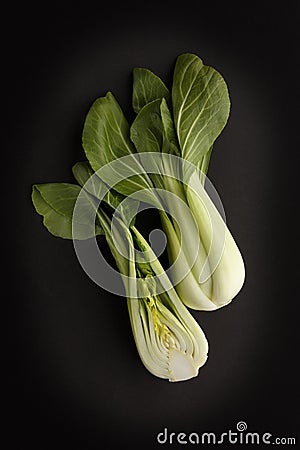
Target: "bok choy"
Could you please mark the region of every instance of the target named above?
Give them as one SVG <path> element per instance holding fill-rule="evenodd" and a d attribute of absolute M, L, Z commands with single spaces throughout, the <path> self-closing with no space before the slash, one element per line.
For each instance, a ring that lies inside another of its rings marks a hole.
<path fill-rule="evenodd" d="M 226 124 L 229 115 L 230 103 L 227 87 L 223 78 L 214 68 L 204 65 L 201 59 L 192 54 L 183 54 L 177 58 L 173 79 L 172 92 L 164 85 L 163 81 L 149 70 L 140 68 L 134 70 L 133 95 L 133 107 L 137 115 L 130 128 L 112 92 L 96 100 L 87 115 L 83 132 L 83 145 L 86 155 L 94 170 L 98 170 L 107 164 L 120 160 L 119 170 L 125 170 L 120 158 L 131 155 L 135 156 L 129 161 L 130 167 L 126 181 L 113 187 L 126 196 L 135 194 L 141 200 L 148 202 L 161 210 L 161 219 L 163 228 L 167 236 L 169 260 L 171 264 L 177 261 L 171 273 L 173 282 L 183 302 L 191 308 L 202 310 L 213 310 L 228 304 L 239 292 L 244 282 L 245 270 L 241 253 L 233 237 L 221 216 L 208 195 L 205 188 L 206 175 L 214 142 Z M 154 154 L 159 154 L 162 160 L 160 173 L 152 173 L 147 166 L 148 161 L 157 160 Z M 196 236 L 190 232 L 195 226 L 198 231 L 198 244 L 196 259 L 190 257 L 196 244 L 192 241 Z M 105 182 L 112 185 L 113 174 L 109 171 L 104 178 Z M 188 215 L 184 214 L 178 201 L 188 206 Z M 166 155 L 177 157 L 180 161 L 179 168 L 175 158 L 167 158 Z M 149 157 L 146 164 L 140 161 L 145 161 L 145 152 Z M 166 191 L 176 196 L 166 196 Z M 144 170 L 139 169 L 144 164 Z"/>
<path fill-rule="evenodd" d="M 209 195 L 207 174 L 214 143 L 226 125 L 230 109 L 229 95 L 224 79 L 214 68 L 205 65 L 197 55 L 186 53 L 178 57 L 175 65 L 171 90 L 149 69 L 135 68 L 133 72 L 133 86 L 132 105 L 136 116 L 132 124 L 128 123 L 119 104 L 111 92 L 95 100 L 86 117 L 83 129 L 82 142 L 87 161 L 78 163 L 73 168 L 73 174 L 78 184 L 62 183 L 37 184 L 33 186 L 32 200 L 36 210 L 43 218 L 44 224 L 52 235 L 73 240 L 74 244 L 100 235 L 104 235 L 122 278 L 133 334 L 140 357 L 146 368 L 157 377 L 178 381 L 195 377 L 207 358 L 208 344 L 204 333 L 187 308 L 211 311 L 226 305 L 238 294 L 244 283 L 245 267 L 240 251 L 222 215 Z M 141 202 L 158 209 L 162 227 L 166 235 L 169 268 L 163 268 L 158 257 L 134 223 Z"/>
<path fill-rule="evenodd" d="M 77 239 L 84 240 L 96 235 L 104 234 L 123 280 L 126 293 L 129 316 L 134 337 L 141 360 L 147 369 L 155 376 L 173 381 L 182 381 L 196 376 L 200 367 L 204 364 L 207 358 L 208 344 L 203 331 L 181 301 L 157 258 L 148 243 L 133 224 L 128 228 L 121 215 L 115 211 L 124 198 L 114 190 L 110 190 L 104 198 L 104 205 L 97 200 L 97 194 L 101 193 L 103 182 L 93 172 L 88 162 L 79 162 L 73 168 L 73 173 L 79 185 L 64 183 L 53 183 L 33 185 L 32 200 L 37 212 L 43 216 L 44 224 L 53 235 L 68 239 Z M 82 216 L 72 229 L 72 221 L 78 219 L 73 213 L 80 194 L 83 210 L 87 214 Z M 134 242 L 141 252 L 151 253 L 151 259 L 140 262 L 136 262 Z M 89 210 L 94 210 L 96 220 L 94 224 L 87 220 Z M 161 293 L 157 292 L 156 283 L 162 283 Z M 112 236 L 117 239 L 118 247 L 122 249 L 122 254 L 118 252 L 115 241 Z M 112 221 L 112 213 L 116 213 L 116 219 Z M 120 209 L 122 213 L 126 215 L 126 211 Z M 155 279 L 159 274 L 159 281 Z"/>

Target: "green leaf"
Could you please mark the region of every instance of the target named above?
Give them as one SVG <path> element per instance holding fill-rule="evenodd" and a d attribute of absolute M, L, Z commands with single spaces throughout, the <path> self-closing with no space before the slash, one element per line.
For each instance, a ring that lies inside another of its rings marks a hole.
<path fill-rule="evenodd" d="M 133 141 L 138 152 L 155 152 L 160 153 L 164 150 L 168 151 L 169 149 L 166 142 L 160 108 L 162 100 L 158 99 L 147 104 L 140 110 L 133 123 L 130 130 L 131 140 Z M 165 189 L 163 177 L 159 174 L 163 173 L 163 164 L 155 161 L 151 157 L 151 161 L 153 165 L 153 170 L 155 170 L 157 174 L 151 173 L 149 175 L 156 188 Z"/>
<path fill-rule="evenodd" d="M 98 235 L 103 234 L 103 231 L 96 218 L 96 226 L 88 221 L 84 215 L 77 217 L 76 235 L 73 235 L 72 225 L 74 205 L 81 190 L 79 186 L 66 183 L 49 183 L 47 184 L 38 184 L 33 186 L 32 193 L 32 202 L 37 212 L 44 217 L 43 222 L 49 232 L 56 236 L 67 239 L 86 239 Z M 97 209 L 97 204 L 90 195 L 86 194 L 86 206 L 91 212 L 91 208 Z"/>
<path fill-rule="evenodd" d="M 204 65 L 200 58 L 192 54 L 183 54 L 178 57 L 175 67 L 174 74 L 172 92 L 172 100 L 175 125 L 181 151 L 182 157 L 187 160 L 197 165 L 201 159 L 209 150 L 215 140 L 221 132 L 225 125 L 229 116 L 230 102 L 227 87 L 225 82 L 221 75 L 213 68 Z"/>
<path fill-rule="evenodd" d="M 35 186 L 39 191 L 45 201 L 58 213 L 66 217 L 72 217 L 74 206 L 78 196 L 81 190 L 80 186 L 74 184 L 64 183 L 49 183 L 45 184 L 39 184 Z"/>
<path fill-rule="evenodd" d="M 95 173 L 88 162 L 84 161 L 85 162 L 79 162 L 74 165 L 72 169 L 75 178 L 78 183 L 86 189 L 86 190 L 97 198 L 102 200 L 111 208 L 113 212 L 117 209 L 119 214 L 127 224 L 134 224 L 136 214 L 137 214 L 139 206 L 139 202 L 130 197 L 126 197 L 115 190 L 108 187 Z"/>
<path fill-rule="evenodd" d="M 160 111 L 162 123 L 164 138 L 163 147 L 163 151 L 166 153 L 173 154 L 181 157 L 178 147 L 179 146 L 172 116 L 165 99 L 162 99 L 160 106 Z"/>
<path fill-rule="evenodd" d="M 131 138 L 139 152 L 155 152 L 179 155 L 177 140 L 173 124 L 172 117 L 166 102 L 165 99 L 158 99 L 149 103 L 142 108 L 138 114 L 131 127 Z M 159 161 L 152 160 L 153 168 L 156 172 L 155 174 L 151 173 L 149 175 L 156 188 L 166 190 L 166 177 L 158 174 L 163 174 L 166 169 L 166 159 Z M 171 167 L 168 167 L 168 173 L 173 174 Z"/>
<path fill-rule="evenodd" d="M 177 140 L 173 122 L 172 116 L 165 99 L 162 99 L 161 103 L 160 104 L 160 111 L 163 127 L 164 132 L 167 139 L 175 144 L 177 143 Z"/>
<path fill-rule="evenodd" d="M 80 186 L 85 187 L 85 190 L 94 196 L 99 199 L 103 197 L 105 186 L 104 182 L 96 175 L 94 171 L 87 160 L 82 162 L 77 162 L 72 168 L 73 175 Z"/>
<path fill-rule="evenodd" d="M 153 101 L 153 100 L 165 98 L 168 101 L 170 97 L 170 92 L 161 79 L 148 69 L 142 68 L 135 68 L 133 71 L 133 97 L 132 102 L 134 111 L 137 113 L 147 104 Z"/>
<path fill-rule="evenodd" d="M 165 99 L 158 99 L 149 103 L 142 108 L 136 117 L 130 129 L 130 136 L 138 152 L 163 152 L 176 154 L 180 157 L 180 153 L 177 148 L 178 143 L 171 114 Z"/>
<path fill-rule="evenodd" d="M 121 157 L 135 152 L 134 148 L 129 138 L 129 127 L 126 119 L 118 103 L 111 92 L 108 92 L 106 96 L 97 99 L 91 107 L 86 117 L 82 137 L 83 145 L 87 158 L 95 172 L 109 162 Z"/>
<path fill-rule="evenodd" d="M 45 202 L 35 185 L 32 192 L 32 201 L 34 205 L 36 210 L 39 214 L 43 216 L 43 222 L 48 231 L 55 236 L 67 239 L 72 239 L 72 220 L 58 213 Z"/>
<path fill-rule="evenodd" d="M 130 130 L 130 136 L 138 152 L 161 152 L 163 139 L 163 127 L 160 112 L 160 106 L 161 100 L 157 99 L 147 104 L 140 110 L 133 123 Z"/>
<path fill-rule="evenodd" d="M 75 164 L 72 168 L 72 172 L 76 180 L 79 184 L 81 186 L 83 186 L 91 177 L 95 172 L 94 171 L 88 161 L 80 161 Z M 101 184 L 101 180 L 99 180 L 100 182 Z"/>
<path fill-rule="evenodd" d="M 126 196 L 141 189 L 147 189 L 151 188 L 151 181 L 143 169 L 135 155 L 135 149 L 129 137 L 129 127 L 125 117 L 120 107 L 112 94 L 109 92 L 105 97 L 97 99 L 93 104 L 87 115 L 83 131 L 83 146 L 87 157 L 91 165 L 96 173 L 101 168 L 101 179 L 109 185 L 113 187 L 117 178 L 121 175 L 124 181 L 119 182 L 115 189 Z M 119 161 L 113 167 L 105 165 L 124 156 L 129 156 L 132 155 L 132 159 L 126 163 Z"/>

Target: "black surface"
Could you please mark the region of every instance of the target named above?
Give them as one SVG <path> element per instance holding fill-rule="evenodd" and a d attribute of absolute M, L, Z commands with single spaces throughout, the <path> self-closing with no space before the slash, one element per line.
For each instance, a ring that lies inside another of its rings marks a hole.
<path fill-rule="evenodd" d="M 107 6 L 83 4 L 30 10 L 28 6 L 9 11 L 4 17 L 8 24 L 3 40 L 5 47 L 3 94 L 5 98 L 2 171 L 8 188 L 3 199 L 5 264 L 10 272 L 3 280 L 2 303 L 10 307 L 8 318 L 4 313 L 3 321 L 8 327 L 6 343 L 9 353 L 5 369 L 9 378 L 8 392 L 9 449 L 74 449 L 125 448 L 135 443 L 146 448 L 156 448 L 156 435 L 166 427 L 173 432 L 225 432 L 244 419 L 250 431 L 269 432 L 276 436 L 296 436 L 299 426 L 297 361 L 299 352 L 298 339 L 299 295 L 297 290 L 295 212 L 298 207 L 296 199 L 297 108 L 298 78 L 299 12 L 294 1 L 283 5 L 270 2 L 213 5 L 209 7 L 198 1 L 159 5 L 137 3 Z M 197 378 L 187 382 L 172 384 L 154 377 L 145 370 L 137 356 L 130 328 L 125 301 L 103 291 L 89 280 L 79 265 L 71 243 L 51 236 L 43 227 L 30 202 L 31 183 L 52 181 L 72 181 L 71 165 L 83 158 L 81 135 L 84 118 L 93 100 L 111 90 L 131 120 L 131 71 L 134 66 L 148 67 L 169 83 L 176 56 L 185 51 L 196 53 L 222 73 L 228 83 L 232 104 L 230 121 L 215 145 L 209 174 L 223 201 L 229 225 L 244 255 L 247 273 L 245 286 L 230 306 L 213 313 L 194 313 L 208 336 L 210 347 L 209 359 Z"/>

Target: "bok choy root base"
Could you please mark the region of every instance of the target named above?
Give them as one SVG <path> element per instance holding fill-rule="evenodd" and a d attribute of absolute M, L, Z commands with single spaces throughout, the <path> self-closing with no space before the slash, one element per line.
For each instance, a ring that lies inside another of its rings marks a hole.
<path fill-rule="evenodd" d="M 83 129 L 82 143 L 87 160 L 74 165 L 73 172 L 77 184 L 63 183 L 38 184 L 33 186 L 32 199 L 35 209 L 43 218 L 44 226 L 55 236 L 73 240 L 76 250 L 76 243 L 104 234 L 123 281 L 131 325 L 137 349 L 144 365 L 155 376 L 173 381 L 186 380 L 196 376 L 207 359 L 208 343 L 204 333 L 187 308 L 212 311 L 226 305 L 238 294 L 244 282 L 245 272 L 242 256 L 221 212 L 217 209 L 207 192 L 207 172 L 214 143 L 224 127 L 229 116 L 230 104 L 226 82 L 216 70 L 204 64 L 198 56 L 189 53 L 178 56 L 175 67 L 171 92 L 160 78 L 147 69 L 134 68 L 132 103 L 136 116 L 130 127 L 114 95 L 109 92 L 95 101 L 88 112 Z M 159 210 L 162 227 L 166 235 L 169 267 L 163 268 L 159 258 L 135 225 L 135 217 L 142 203 Z"/>

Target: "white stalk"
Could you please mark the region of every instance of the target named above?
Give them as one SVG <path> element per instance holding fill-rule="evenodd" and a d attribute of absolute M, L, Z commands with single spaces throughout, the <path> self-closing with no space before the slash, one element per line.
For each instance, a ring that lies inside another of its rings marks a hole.
<path fill-rule="evenodd" d="M 171 276 L 177 292 L 180 298 L 185 304 L 187 306 L 194 309 L 211 311 L 216 309 L 217 307 L 212 301 L 210 297 L 206 295 L 205 290 L 203 286 L 211 282 L 210 278 L 207 283 L 200 284 L 195 276 L 187 259 L 175 230 L 172 224 L 166 215 L 162 213 L 161 216 L 162 223 L 168 239 L 168 253 L 170 262 L 173 263 L 171 269 Z M 177 280 L 182 280 L 178 282 Z M 210 286 L 208 288 L 210 291 Z"/>
<path fill-rule="evenodd" d="M 212 287 L 213 285 L 211 300 L 219 307 L 226 305 L 235 297 L 242 287 L 245 279 L 245 266 L 240 251 L 229 230 L 218 211 L 205 190 L 196 172 L 191 177 L 189 183 L 189 188 L 186 192 L 188 203 L 194 215 L 201 234 L 201 238 L 209 258 L 212 271 Z"/>
<path fill-rule="evenodd" d="M 151 266 L 153 274 L 160 277 L 160 282 L 166 291 L 159 295 L 155 295 L 155 285 L 152 281 L 153 277 L 138 280 L 142 283 L 141 298 L 137 299 L 128 298 L 128 308 L 134 336 L 138 351 L 145 366 L 150 372 L 161 378 L 165 378 L 171 381 L 183 381 L 197 376 L 199 369 L 207 361 L 208 344 L 203 331 L 184 305 L 175 290 L 151 248 L 134 227 L 132 228 L 142 247 L 153 253 Z"/>

